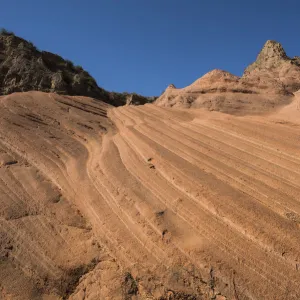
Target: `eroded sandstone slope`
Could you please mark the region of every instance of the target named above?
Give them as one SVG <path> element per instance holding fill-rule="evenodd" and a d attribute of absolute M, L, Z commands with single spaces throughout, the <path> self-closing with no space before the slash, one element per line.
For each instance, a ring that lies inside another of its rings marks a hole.
<path fill-rule="evenodd" d="M 300 268 L 299 245 L 300 207 L 299 203 L 300 185 L 299 137 L 300 133 L 299 99 L 275 114 L 261 117 L 239 117 L 198 109 L 185 110 L 162 108 L 152 105 L 114 108 L 100 101 L 84 97 L 73 97 L 29 91 L 0 97 L 0 295 L 0 299 L 58 299 L 87 300 L 110 299 L 157 299 L 162 300 L 189 299 L 300 299 Z"/>

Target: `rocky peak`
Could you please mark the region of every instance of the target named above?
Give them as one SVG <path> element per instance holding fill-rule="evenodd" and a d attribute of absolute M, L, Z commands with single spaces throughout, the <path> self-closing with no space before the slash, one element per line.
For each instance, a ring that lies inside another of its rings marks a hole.
<path fill-rule="evenodd" d="M 290 60 L 281 44 L 278 42 L 272 40 L 268 40 L 265 44 L 257 57 L 256 61 L 245 69 L 245 74 L 247 74 L 251 72 L 256 69 L 272 69 L 278 67 L 284 62 Z"/>
<path fill-rule="evenodd" d="M 262 61 L 271 59 L 273 60 L 286 59 L 288 58 L 285 51 L 280 43 L 277 42 L 272 40 L 268 40 L 265 44 L 258 56 L 257 60 Z"/>
<path fill-rule="evenodd" d="M 278 83 L 277 86 L 281 84 L 283 89 L 288 93 L 292 93 L 300 88 L 300 60 L 298 56 L 292 58 L 288 57 L 286 53 L 281 44 L 275 41 L 268 40 L 260 52 L 258 56 L 256 61 L 247 67 L 242 78 L 244 80 L 250 80 L 258 82 L 263 82 L 261 81 L 269 82 Z"/>

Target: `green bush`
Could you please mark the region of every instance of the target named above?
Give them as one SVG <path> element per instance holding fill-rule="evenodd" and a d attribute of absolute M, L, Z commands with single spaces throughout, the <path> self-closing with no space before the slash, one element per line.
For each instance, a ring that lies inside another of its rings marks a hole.
<path fill-rule="evenodd" d="M 39 51 L 37 47 L 30 41 L 28 41 L 28 43 L 32 49 L 35 49 L 33 50 Z"/>
<path fill-rule="evenodd" d="M 88 77 L 87 76 L 86 81 L 89 86 L 94 86 L 96 84 L 94 79 L 92 77 Z"/>
<path fill-rule="evenodd" d="M 0 30 L 0 34 L 3 35 L 16 35 L 11 31 L 9 31 L 4 28 L 1 28 Z"/>
<path fill-rule="evenodd" d="M 76 64 L 75 69 L 77 72 L 81 72 L 85 70 L 81 67 L 83 66 L 77 65 Z"/>
<path fill-rule="evenodd" d="M 73 69 L 74 67 L 74 66 L 73 62 L 69 60 L 65 60 L 66 64 L 66 66 Z"/>

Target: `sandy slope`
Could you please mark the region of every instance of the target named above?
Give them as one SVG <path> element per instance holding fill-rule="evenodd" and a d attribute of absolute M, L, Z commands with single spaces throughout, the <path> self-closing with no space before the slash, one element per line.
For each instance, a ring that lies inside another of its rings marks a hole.
<path fill-rule="evenodd" d="M 298 98 L 281 110 L 268 116 L 236 116 L 196 109 L 185 110 L 162 108 L 152 105 L 112 108 L 102 102 L 82 97 L 68 97 L 33 92 L 0 97 L 0 190 L 0 236 L 0 298 L 9 299 L 57 299 L 61 298 L 77 299 L 300 299 L 300 204 L 299 200 L 300 190 L 300 114 Z"/>

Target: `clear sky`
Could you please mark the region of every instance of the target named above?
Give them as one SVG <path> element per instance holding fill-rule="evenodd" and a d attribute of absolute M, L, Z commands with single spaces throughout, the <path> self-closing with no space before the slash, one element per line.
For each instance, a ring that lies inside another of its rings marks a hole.
<path fill-rule="evenodd" d="M 94 76 L 100 86 L 108 90 L 135 92 L 147 95 L 159 95 L 171 82 L 178 87 L 184 87 L 214 68 L 224 69 L 236 75 L 241 75 L 245 67 L 254 60 L 266 40 L 273 39 L 281 42 L 289 56 L 300 55 L 300 0 L 181 0 L 31 0 L 1 1 L 0 26 L 13 31 L 18 35 L 30 40 L 40 49 L 56 53 L 82 66 Z"/>

